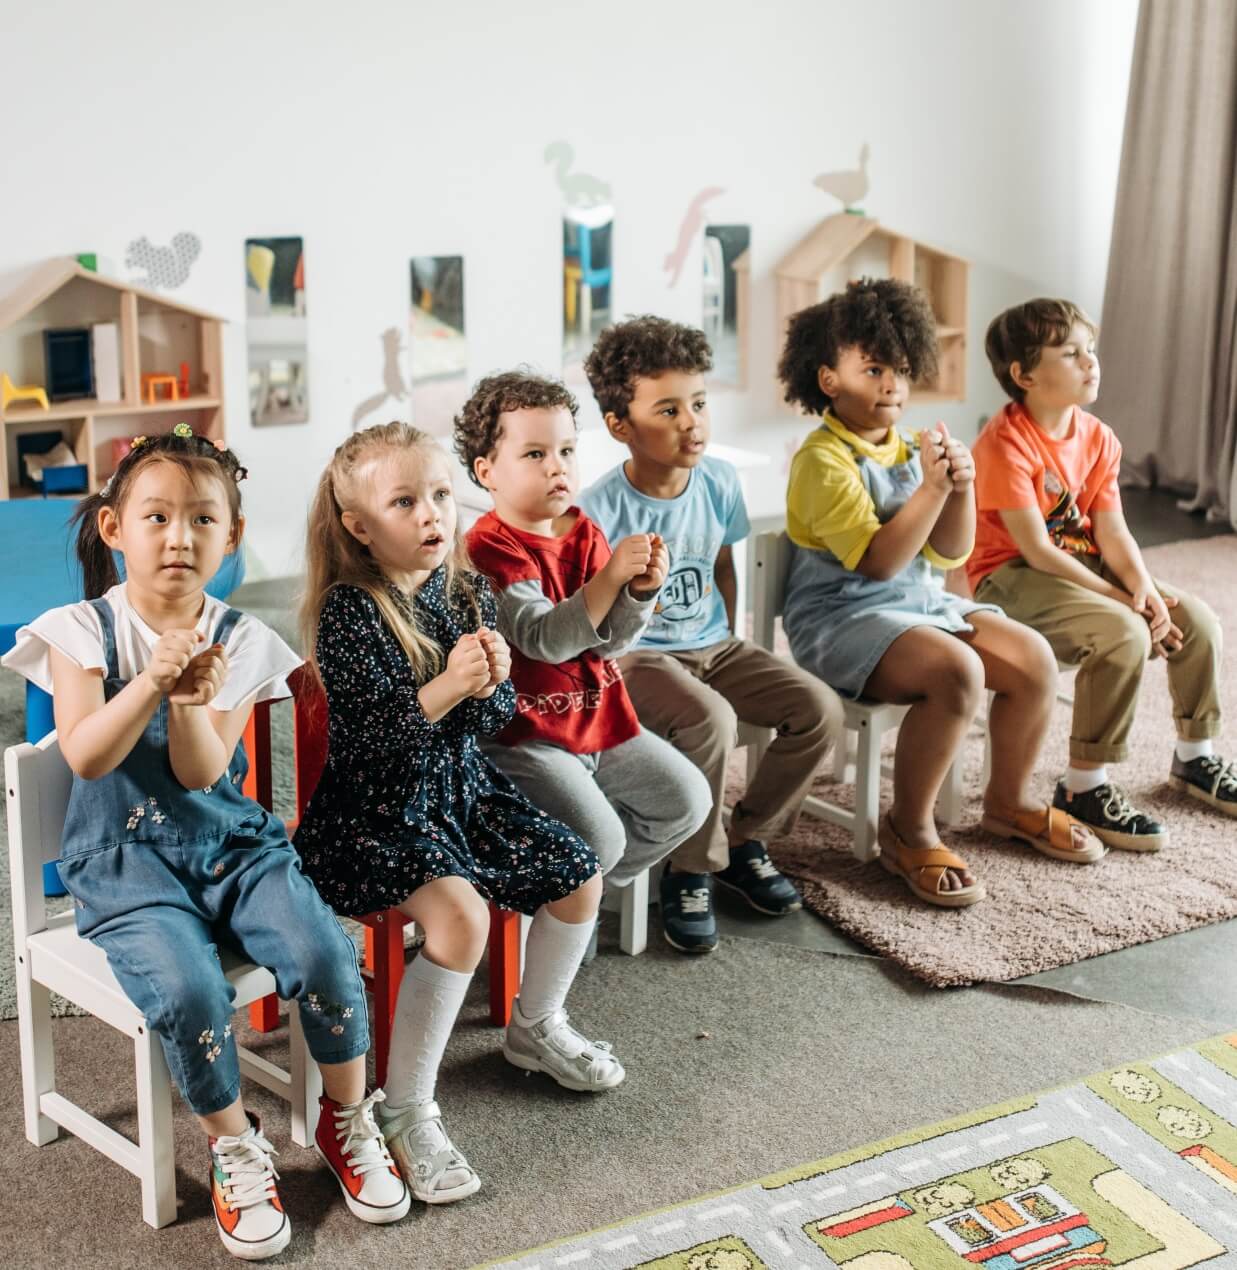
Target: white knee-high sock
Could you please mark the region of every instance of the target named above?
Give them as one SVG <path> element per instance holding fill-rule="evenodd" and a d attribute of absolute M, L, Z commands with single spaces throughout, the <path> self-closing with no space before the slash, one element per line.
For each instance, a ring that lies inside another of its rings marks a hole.
<path fill-rule="evenodd" d="M 557 919 L 543 906 L 533 917 L 527 940 L 525 954 L 525 967 L 519 991 L 519 1009 L 524 1023 L 536 1023 L 561 1009 L 579 968 L 595 925 L 595 917 L 581 923 L 567 923 Z"/>
<path fill-rule="evenodd" d="M 449 1036 L 465 997 L 472 975 L 437 966 L 421 952 L 405 973 L 397 999 L 385 1091 L 389 1105 L 397 1107 L 424 1103 L 433 1100 L 438 1071 Z"/>

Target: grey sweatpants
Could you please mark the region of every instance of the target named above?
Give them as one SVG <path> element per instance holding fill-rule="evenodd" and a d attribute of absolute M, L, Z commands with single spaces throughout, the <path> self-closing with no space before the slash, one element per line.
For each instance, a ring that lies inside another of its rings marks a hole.
<path fill-rule="evenodd" d="M 653 733 L 642 728 L 637 736 L 611 749 L 582 756 L 540 740 L 509 747 L 479 737 L 484 752 L 534 804 L 575 831 L 597 855 L 608 884 L 621 887 L 671 853 L 707 820 L 714 800 L 707 779 L 691 761 Z"/>

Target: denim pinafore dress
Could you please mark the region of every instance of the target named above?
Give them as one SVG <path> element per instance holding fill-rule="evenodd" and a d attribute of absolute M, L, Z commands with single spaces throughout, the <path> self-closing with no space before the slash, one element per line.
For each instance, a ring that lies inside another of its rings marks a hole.
<path fill-rule="evenodd" d="M 945 591 L 940 575 L 921 552 L 892 579 L 873 579 L 847 567 L 827 548 L 806 548 L 793 543 L 784 602 L 783 626 L 795 661 L 822 679 L 841 694 L 856 699 L 886 650 L 902 633 L 919 626 L 931 626 L 953 633 L 972 630 L 966 618 L 973 612 L 1001 612 L 996 606 L 981 604 Z M 888 523 L 923 482 L 919 452 L 913 449 L 906 461 L 886 466 L 866 455 L 855 452 L 860 475 L 880 523 Z"/>
<path fill-rule="evenodd" d="M 241 792 L 249 765 L 239 743 L 222 778 L 208 788 L 187 790 L 173 773 L 168 750 L 168 704 L 164 697 L 132 750 L 109 774 L 92 781 L 74 775 L 58 868 L 75 903 L 77 932 L 102 947 L 118 982 L 160 1038 L 173 1077 L 195 1114 L 206 1115 L 230 1104 L 239 1095 L 239 1066 L 231 1025 L 234 993 L 217 958 L 220 943 L 273 972 L 280 997 L 299 1002 L 308 1048 L 319 1062 L 343 1062 L 367 1051 L 369 1039 L 364 993 L 354 945 L 301 870 L 283 823 Z M 105 599 L 90 601 L 99 619 L 106 662 L 105 699 L 111 700 L 127 685 L 120 675 L 113 612 Z M 229 608 L 216 626 L 213 643 L 225 643 L 242 614 Z"/>

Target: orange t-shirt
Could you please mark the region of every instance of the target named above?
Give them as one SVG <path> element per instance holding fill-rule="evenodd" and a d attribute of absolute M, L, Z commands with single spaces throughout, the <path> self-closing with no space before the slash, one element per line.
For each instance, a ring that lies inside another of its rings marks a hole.
<path fill-rule="evenodd" d="M 1061 549 L 1081 555 L 1099 555 L 1092 532 L 1091 512 L 1119 509 L 1121 505 L 1118 478 L 1122 449 L 1113 431 L 1098 418 L 1076 407 L 1070 428 L 1064 437 L 1055 440 L 1041 429 L 1021 404 L 1011 402 L 986 424 L 973 448 L 976 471 L 977 524 L 974 550 L 966 565 L 972 591 L 985 576 L 1021 553 L 1001 518 L 1000 512 L 1036 507 L 1044 517 L 1051 542 Z"/>

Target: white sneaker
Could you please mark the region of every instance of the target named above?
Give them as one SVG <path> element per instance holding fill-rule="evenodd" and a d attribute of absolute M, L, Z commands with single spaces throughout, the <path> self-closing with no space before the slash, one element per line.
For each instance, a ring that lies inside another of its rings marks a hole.
<path fill-rule="evenodd" d="M 570 1025 L 567 1014 L 561 1009 L 537 1023 L 526 1021 L 517 998 L 513 1003 L 511 1021 L 505 1032 L 503 1052 L 509 1062 L 523 1070 L 545 1072 L 564 1088 L 584 1092 L 600 1092 L 614 1088 L 625 1079 L 625 1071 L 620 1061 L 612 1054 L 610 1043 L 590 1041 Z"/>
<path fill-rule="evenodd" d="M 241 1135 L 209 1138 L 211 1165 L 211 1193 L 216 1224 L 221 1241 L 231 1254 L 241 1259 L 258 1260 L 274 1256 L 285 1248 L 290 1241 L 291 1227 L 274 1186 L 278 1175 L 271 1158 L 277 1152 L 262 1135 L 259 1119 L 249 1112 L 250 1126 Z"/>
<path fill-rule="evenodd" d="M 320 1116 L 315 1136 L 315 1148 L 336 1177 L 349 1211 L 360 1220 L 373 1224 L 385 1224 L 401 1220 L 409 1210 L 411 1201 L 407 1186 L 396 1167 L 374 1115 L 374 1107 L 386 1097 L 380 1089 L 356 1104 L 342 1105 L 324 1095 L 320 1096 Z"/>
<path fill-rule="evenodd" d="M 399 1108 L 380 1108 L 377 1114 L 390 1149 L 415 1197 L 428 1204 L 445 1204 L 466 1198 L 480 1190 L 480 1178 L 445 1132 L 438 1103 L 431 1102 Z"/>

